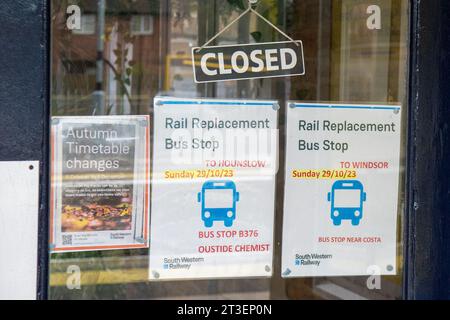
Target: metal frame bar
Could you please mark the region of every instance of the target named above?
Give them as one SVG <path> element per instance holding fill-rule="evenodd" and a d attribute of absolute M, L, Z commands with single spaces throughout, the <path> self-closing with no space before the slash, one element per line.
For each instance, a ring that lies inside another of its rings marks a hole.
<path fill-rule="evenodd" d="M 450 54 L 449 36 L 450 32 L 450 3 L 446 0 L 422 1 L 413 0 L 411 7 L 411 23 L 409 103 L 409 117 L 408 134 L 409 138 L 407 172 L 407 209 L 404 238 L 405 256 L 404 299 L 450 299 L 450 270 L 448 266 L 450 262 L 450 181 L 449 177 L 450 167 L 450 109 L 448 105 L 450 91 L 446 88 L 450 80 L 450 60 L 444 58 Z"/>
<path fill-rule="evenodd" d="M 38 246 L 38 279 L 37 300 L 48 300 L 49 276 L 49 264 L 50 260 L 49 247 L 49 224 L 50 174 L 50 122 L 51 110 L 50 108 L 51 72 L 51 13 L 50 0 L 43 0 L 42 5 L 42 51 L 44 54 L 42 58 L 43 63 L 42 71 L 44 82 L 42 89 L 42 101 L 44 118 L 40 120 L 43 131 L 43 139 L 44 143 L 41 150 L 41 155 L 42 161 L 41 170 L 40 201 Z"/>

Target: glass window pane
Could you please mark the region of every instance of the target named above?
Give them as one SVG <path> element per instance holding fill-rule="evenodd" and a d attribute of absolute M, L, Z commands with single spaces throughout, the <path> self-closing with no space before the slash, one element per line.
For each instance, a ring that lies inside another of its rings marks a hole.
<path fill-rule="evenodd" d="M 242 13 L 248 1 L 214 0 L 152 0 L 78 1 L 81 11 L 81 29 L 69 30 L 66 25 L 68 1 L 52 0 L 51 116 L 86 116 L 99 117 L 148 115 L 154 119 L 153 100 L 155 96 L 168 96 L 181 98 L 218 98 L 222 99 L 275 100 L 279 102 L 280 156 L 278 173 L 276 178 L 274 271 L 272 277 L 267 279 L 243 279 L 188 281 L 150 282 L 148 271 L 149 250 L 145 248 L 58 253 L 51 253 L 50 270 L 50 298 L 87 299 L 219 298 L 254 299 L 401 299 L 403 263 L 402 214 L 405 200 L 403 187 L 399 191 L 399 197 L 397 258 L 399 269 L 396 276 L 381 276 L 381 288 L 367 288 L 368 277 L 325 277 L 290 279 L 286 280 L 281 277 L 281 248 L 283 212 L 286 127 L 286 101 L 292 100 L 313 103 L 397 104 L 403 106 L 402 111 L 406 115 L 409 4 L 407 0 L 378 0 L 375 9 L 372 1 L 350 0 L 261 0 L 255 10 L 294 39 L 303 41 L 306 71 L 305 76 L 202 83 L 195 83 L 191 55 L 192 47 L 203 45 Z M 284 37 L 268 24 L 252 15 L 246 15 L 215 40 L 211 45 L 222 45 L 285 41 Z M 400 186 L 404 185 L 406 123 L 403 115 Z M 233 195 L 220 195 L 208 199 L 215 207 L 226 207 Z M 351 206 L 360 195 L 340 194 L 341 204 Z M 81 271 L 81 288 L 73 291 L 77 281 L 77 271 Z M 142 161 L 145 157 L 141 154 L 135 161 Z M 223 189 L 207 192 L 225 192 Z"/>

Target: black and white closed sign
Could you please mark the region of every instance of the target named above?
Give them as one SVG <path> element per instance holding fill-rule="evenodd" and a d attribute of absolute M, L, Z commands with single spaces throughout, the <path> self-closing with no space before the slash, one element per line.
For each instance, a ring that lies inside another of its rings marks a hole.
<path fill-rule="evenodd" d="M 285 42 L 277 42 L 250 44 L 241 44 L 222 46 L 213 46 L 200 48 L 195 46 L 192 50 L 192 56 L 195 82 L 199 83 L 249 79 L 305 75 L 303 45 L 301 41 L 287 41 Z"/>

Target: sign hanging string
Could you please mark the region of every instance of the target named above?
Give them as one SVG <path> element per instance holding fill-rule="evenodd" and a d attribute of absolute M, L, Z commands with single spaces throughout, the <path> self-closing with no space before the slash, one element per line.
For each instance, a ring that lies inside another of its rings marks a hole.
<path fill-rule="evenodd" d="M 209 40 L 199 48 L 195 51 L 200 52 L 202 49 L 206 47 L 237 22 L 244 16 L 249 13 L 253 13 L 254 14 L 265 22 L 286 38 L 292 42 L 299 46 L 299 44 L 279 28 L 263 16 L 257 12 L 254 8 L 257 4 L 257 0 L 249 0 L 249 7 L 235 19 L 231 22 L 223 29 L 215 35 Z"/>

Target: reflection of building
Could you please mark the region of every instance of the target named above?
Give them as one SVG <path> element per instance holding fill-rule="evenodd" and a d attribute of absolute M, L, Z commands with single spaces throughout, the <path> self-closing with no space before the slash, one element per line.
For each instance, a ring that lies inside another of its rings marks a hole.
<path fill-rule="evenodd" d="M 126 114 L 147 112 L 152 98 L 158 89 L 159 83 L 160 29 L 159 1 L 118 1 L 106 0 L 104 45 L 103 58 L 104 65 L 103 84 L 106 101 L 106 109 L 111 114 Z M 96 89 L 97 35 L 97 29 L 99 21 L 96 1 L 85 1 L 82 5 L 81 29 L 71 31 L 66 28 L 65 23 L 66 16 L 57 3 L 53 4 L 54 20 L 52 27 L 54 42 L 52 47 L 53 88 L 53 107 L 56 113 L 63 114 L 92 114 L 92 94 Z"/>
<path fill-rule="evenodd" d="M 383 28 L 379 30 L 371 30 L 367 28 L 367 8 L 371 1 L 347 0 L 340 1 L 324 0 L 308 0 L 297 2 L 288 18 L 288 26 L 295 38 L 303 40 L 305 47 L 306 73 L 305 77 L 293 79 L 293 90 L 290 98 L 306 100 L 315 100 L 383 102 L 396 102 L 404 98 L 404 67 L 403 62 L 407 57 L 406 40 L 408 18 L 405 13 L 407 2 L 384 0 L 378 1 L 383 8 L 382 23 Z M 401 47 L 393 48 L 394 43 L 401 43 Z"/>

